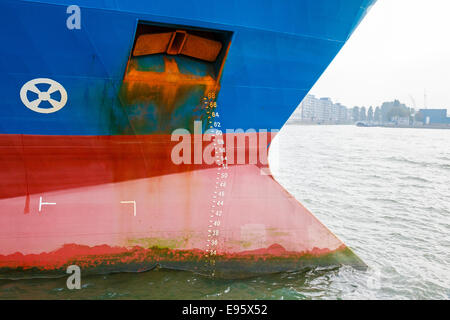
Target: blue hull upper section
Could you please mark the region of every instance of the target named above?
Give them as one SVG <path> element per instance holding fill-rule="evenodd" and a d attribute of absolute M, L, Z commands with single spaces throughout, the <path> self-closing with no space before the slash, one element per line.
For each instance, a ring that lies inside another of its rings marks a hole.
<path fill-rule="evenodd" d="M 157 0 L 149 1 L 125 0 L 105 1 L 10 1 L 0 0 L 1 29 L 0 92 L 1 97 L 0 134 L 79 135 L 106 135 L 117 134 L 115 127 L 117 120 L 105 115 L 120 107 L 119 93 L 133 45 L 137 25 L 140 21 L 229 31 L 233 33 L 221 80 L 221 88 L 217 103 L 222 111 L 221 122 L 225 128 L 280 129 L 341 48 L 374 0 L 304 0 L 282 1 L 195 1 L 179 0 L 170 2 Z M 60 83 L 67 92 L 67 103 L 61 110 L 48 114 L 38 113 L 25 107 L 21 100 L 20 91 L 24 84 L 35 78 L 50 78 Z M 67 7 L 74 4 L 81 8 L 81 29 L 68 29 L 65 22 L 70 15 L 66 11 Z"/>

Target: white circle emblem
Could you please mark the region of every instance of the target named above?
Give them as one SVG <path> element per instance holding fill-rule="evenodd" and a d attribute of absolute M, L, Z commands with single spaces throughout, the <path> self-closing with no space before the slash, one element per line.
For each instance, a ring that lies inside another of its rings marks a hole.
<path fill-rule="evenodd" d="M 20 96 L 21 100 L 26 107 L 33 111 L 40 113 L 52 113 L 57 111 L 63 108 L 67 101 L 67 93 L 64 87 L 59 83 L 51 79 L 47 78 L 36 78 L 25 83 L 22 87 L 20 91 Z M 50 85 L 49 89 L 45 92 L 41 92 L 36 86 L 36 84 L 46 84 Z M 28 91 L 35 92 L 38 96 L 36 100 L 30 101 L 28 100 L 27 93 Z M 52 108 L 40 108 L 39 106 L 42 101 L 47 101 L 51 104 Z M 51 94 L 56 92 L 59 91 L 61 96 L 59 102 L 51 97 Z"/>

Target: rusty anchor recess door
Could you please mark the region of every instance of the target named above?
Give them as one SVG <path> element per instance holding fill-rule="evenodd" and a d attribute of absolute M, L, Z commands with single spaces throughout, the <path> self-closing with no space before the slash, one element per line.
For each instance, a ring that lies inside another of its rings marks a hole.
<path fill-rule="evenodd" d="M 156 133 L 169 134 L 175 129 L 182 128 L 193 130 L 194 120 L 202 120 L 205 126 L 208 115 L 202 103 L 204 97 L 213 92 L 216 97 L 220 89 L 220 79 L 231 40 L 231 32 L 199 29 L 178 26 L 174 27 L 140 23 L 137 29 L 133 49 L 127 65 L 120 94 L 122 106 L 125 110 L 129 120 L 120 131 L 125 133 L 142 134 Z"/>

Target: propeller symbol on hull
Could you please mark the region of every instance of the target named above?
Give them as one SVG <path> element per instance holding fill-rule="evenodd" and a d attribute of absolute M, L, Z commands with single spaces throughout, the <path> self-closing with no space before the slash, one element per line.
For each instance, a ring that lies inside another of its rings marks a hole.
<path fill-rule="evenodd" d="M 67 93 L 64 87 L 59 83 L 51 79 L 47 78 L 36 78 L 25 83 L 22 87 L 20 91 L 20 97 L 24 105 L 31 110 L 40 113 L 53 113 L 63 108 L 67 101 Z M 48 91 L 41 91 L 36 85 L 40 84 L 45 84 L 49 85 Z M 37 99 L 30 101 L 27 95 L 29 90 L 37 95 Z M 49 108 L 42 108 L 38 106 L 44 101 L 46 101 L 53 107 Z M 59 91 L 60 95 L 60 100 L 55 100 L 51 95 Z"/>

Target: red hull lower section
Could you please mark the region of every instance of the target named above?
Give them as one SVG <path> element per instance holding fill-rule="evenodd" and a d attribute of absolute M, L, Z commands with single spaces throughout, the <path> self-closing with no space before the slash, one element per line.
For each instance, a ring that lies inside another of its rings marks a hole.
<path fill-rule="evenodd" d="M 204 274 L 237 277 L 279 271 L 296 270 L 306 266 L 350 264 L 358 267 L 365 264 L 298 202 L 283 189 L 259 164 L 230 165 L 227 169 L 213 165 L 174 165 L 170 157 L 171 151 L 177 142 L 170 142 L 170 136 L 50 137 L 0 135 L 1 150 L 0 229 L 0 277 L 13 277 L 43 274 L 65 274 L 66 267 L 75 263 L 87 272 L 145 271 L 157 265 L 174 269 L 190 270 Z"/>

